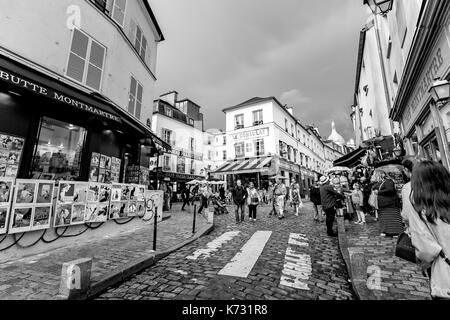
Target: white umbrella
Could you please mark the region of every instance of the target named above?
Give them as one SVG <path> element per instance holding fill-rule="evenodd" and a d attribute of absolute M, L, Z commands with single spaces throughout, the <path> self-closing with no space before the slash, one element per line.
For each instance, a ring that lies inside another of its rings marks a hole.
<path fill-rule="evenodd" d="M 200 183 L 200 181 L 194 179 L 194 180 L 187 182 L 188 185 L 192 185 Z"/>

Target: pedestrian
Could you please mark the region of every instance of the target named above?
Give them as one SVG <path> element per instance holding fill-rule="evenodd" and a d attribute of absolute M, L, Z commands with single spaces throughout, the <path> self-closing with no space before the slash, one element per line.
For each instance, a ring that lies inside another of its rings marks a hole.
<path fill-rule="evenodd" d="M 339 177 L 334 177 L 336 178 L 332 179 L 333 186 L 336 191 L 343 196 L 342 198 L 338 198 L 336 201 L 336 205 L 335 206 L 337 210 L 337 216 L 344 216 L 344 199 L 345 201 L 344 190 L 345 190 L 341 183 L 341 181 Z"/>
<path fill-rule="evenodd" d="M 380 186 L 381 184 L 381 180 L 379 174 L 375 173 L 374 173 L 371 178 L 371 193 L 369 197 L 368 203 L 372 208 L 375 215 L 375 221 L 378 221 L 379 217 L 378 199 L 376 191 Z"/>
<path fill-rule="evenodd" d="M 258 192 L 255 187 L 253 182 L 249 182 L 249 187 L 247 191 L 248 193 L 247 202 L 249 209 L 249 220 L 252 221 L 256 221 L 257 207 L 260 202 L 261 202 L 261 198 Z"/>
<path fill-rule="evenodd" d="M 292 178 L 290 192 L 290 196 L 291 202 L 295 208 L 295 216 L 299 216 L 299 209 L 302 208 L 303 208 L 303 204 L 300 193 L 300 187 L 296 180 Z"/>
<path fill-rule="evenodd" d="M 351 200 L 354 208 L 357 214 L 357 220 L 354 224 L 366 224 L 365 217 L 363 210 L 363 193 L 359 184 L 360 183 L 354 183 L 353 188 L 353 190 L 351 194 Z"/>
<path fill-rule="evenodd" d="M 333 232 L 333 226 L 336 214 L 336 210 L 337 200 L 343 198 L 343 195 L 336 191 L 333 186 L 330 185 L 330 179 L 326 176 L 321 176 L 320 181 L 321 186 L 320 189 L 321 201 L 326 217 L 327 234 L 332 237 L 337 237 L 337 233 Z"/>
<path fill-rule="evenodd" d="M 381 236 L 387 236 L 391 237 L 400 235 L 404 230 L 400 210 L 400 200 L 398 196 L 394 181 L 383 171 L 380 171 L 381 184 L 375 192 L 377 196 L 378 204 L 378 210 Z"/>
<path fill-rule="evenodd" d="M 181 196 L 183 201 L 183 205 L 181 210 L 184 211 L 185 211 L 185 206 L 187 205 L 189 208 L 190 204 L 190 191 L 188 186 L 187 184 L 183 190 L 182 189 Z"/>
<path fill-rule="evenodd" d="M 318 183 L 317 181 L 312 185 L 311 186 L 309 192 L 309 196 L 310 200 L 313 204 L 315 211 L 314 217 L 314 221 L 319 222 L 323 222 L 322 215 L 322 209 L 320 195 L 320 188 Z"/>
<path fill-rule="evenodd" d="M 276 208 L 278 212 L 278 217 L 280 220 L 285 218 L 284 216 L 285 204 L 285 200 L 287 193 L 286 187 L 285 185 L 279 177 L 277 177 L 276 180 L 276 184 L 274 190 L 274 200 L 276 204 Z"/>
<path fill-rule="evenodd" d="M 406 233 L 410 236 L 409 225 L 409 217 L 411 214 L 415 214 L 415 210 L 412 204 L 410 199 L 411 189 L 411 181 L 409 181 L 403 185 L 401 193 L 402 195 L 402 209 L 401 214 L 403 221 L 405 225 Z M 411 180 L 412 174 L 414 164 L 410 159 L 406 159 L 402 161 L 403 171 L 408 180 Z"/>
<path fill-rule="evenodd" d="M 248 196 L 248 194 L 246 190 L 242 185 L 242 184 L 241 180 L 237 180 L 235 188 L 233 190 L 233 199 L 234 203 L 236 206 L 235 217 L 236 215 L 236 223 L 238 224 L 242 222 L 244 222 L 245 206 L 246 200 Z M 240 211 L 240 216 L 239 214 Z"/>
<path fill-rule="evenodd" d="M 221 201 L 224 201 L 225 199 L 225 189 L 222 185 L 219 190 L 219 193 Z"/>
<path fill-rule="evenodd" d="M 209 195 L 210 195 L 208 187 L 206 183 L 203 183 L 201 187 L 199 188 L 200 198 L 201 204 L 198 213 L 200 214 L 202 213 L 204 208 L 208 208 L 208 203 Z"/>
<path fill-rule="evenodd" d="M 412 243 L 416 250 L 416 256 L 422 263 L 422 267 L 428 271 L 432 298 L 438 300 L 443 299 L 450 300 L 450 174 L 442 164 L 430 161 L 424 161 L 415 165 L 412 172 L 411 189 L 412 191 L 410 197 L 415 209 L 415 214 L 410 214 L 409 218 Z"/>

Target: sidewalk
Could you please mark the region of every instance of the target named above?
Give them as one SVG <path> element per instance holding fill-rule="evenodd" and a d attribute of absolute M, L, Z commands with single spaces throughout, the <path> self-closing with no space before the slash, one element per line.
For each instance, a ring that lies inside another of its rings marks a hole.
<path fill-rule="evenodd" d="M 347 249 L 347 259 L 355 253 L 363 253 L 368 268 L 367 275 L 370 279 L 376 279 L 372 276 L 376 274 L 376 270 L 381 270 L 381 284 L 380 289 L 372 290 L 365 288 L 354 286 L 358 296 L 363 300 L 424 300 L 431 299 L 428 281 L 423 275 L 419 266 L 399 258 L 395 256 L 395 250 L 397 239 L 380 236 L 379 224 L 373 217 L 366 216 L 367 225 L 356 225 L 353 223 L 345 222 L 345 233 L 346 239 L 340 237 L 339 241 L 344 257 Z M 349 272 L 352 277 L 352 281 L 355 282 L 354 276 L 364 271 L 356 270 L 362 266 L 356 261 L 349 261 L 350 268 Z M 340 230 L 343 233 L 343 221 L 339 220 Z"/>
<path fill-rule="evenodd" d="M 75 237 L 73 246 L 59 249 L 11 262 L 0 264 L 0 300 L 27 300 L 56 299 L 59 291 L 62 263 L 82 258 L 92 258 L 91 288 L 97 286 L 97 289 L 106 285 L 112 285 L 117 278 L 118 270 L 126 270 L 130 272 L 143 264 L 143 261 L 152 259 L 156 260 L 183 245 L 196 239 L 212 229 L 213 225 L 207 223 L 201 214 L 196 217 L 196 234 L 192 235 L 192 225 L 193 215 L 189 211 L 181 212 L 178 204 L 174 204 L 170 218 L 158 224 L 157 243 L 157 249 L 156 254 L 153 250 L 153 225 L 144 226 L 138 229 L 127 231 L 117 235 L 95 240 L 87 244 L 77 245 Z"/>

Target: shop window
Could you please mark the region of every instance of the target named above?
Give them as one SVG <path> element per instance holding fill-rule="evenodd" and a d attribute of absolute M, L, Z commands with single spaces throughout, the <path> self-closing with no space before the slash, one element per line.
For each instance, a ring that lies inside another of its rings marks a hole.
<path fill-rule="evenodd" d="M 141 114 L 142 102 L 143 92 L 143 88 L 141 84 L 133 77 L 131 77 L 131 82 L 130 87 L 129 98 L 128 111 L 137 118 L 140 119 Z"/>
<path fill-rule="evenodd" d="M 33 162 L 32 177 L 36 179 L 61 180 L 80 180 L 80 170 L 82 154 L 86 135 L 86 129 L 53 119 L 44 117 L 41 123 L 40 132 Z"/>
<path fill-rule="evenodd" d="M 183 157 L 178 157 L 177 162 L 177 171 L 178 173 L 182 173 L 184 174 L 186 169 L 185 158 Z"/>
<path fill-rule="evenodd" d="M 97 91 L 100 91 L 105 57 L 106 52 L 106 48 L 99 43 L 88 36 L 84 33 L 77 29 L 73 29 L 73 34 L 72 41 L 67 68 L 66 75 L 71 78 Z"/>

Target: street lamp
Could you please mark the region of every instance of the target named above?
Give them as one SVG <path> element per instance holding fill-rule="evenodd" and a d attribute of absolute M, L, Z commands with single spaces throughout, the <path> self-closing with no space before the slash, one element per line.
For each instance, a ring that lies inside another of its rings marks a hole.
<path fill-rule="evenodd" d="M 363 3 L 364 4 L 368 5 L 373 13 L 376 14 L 378 8 L 378 13 L 382 14 L 386 14 L 388 12 L 392 10 L 393 4 L 393 0 L 364 0 Z"/>
<path fill-rule="evenodd" d="M 438 80 L 434 82 L 429 91 L 432 97 L 436 103 L 442 102 L 449 99 L 450 97 L 450 82 L 446 80 Z"/>

